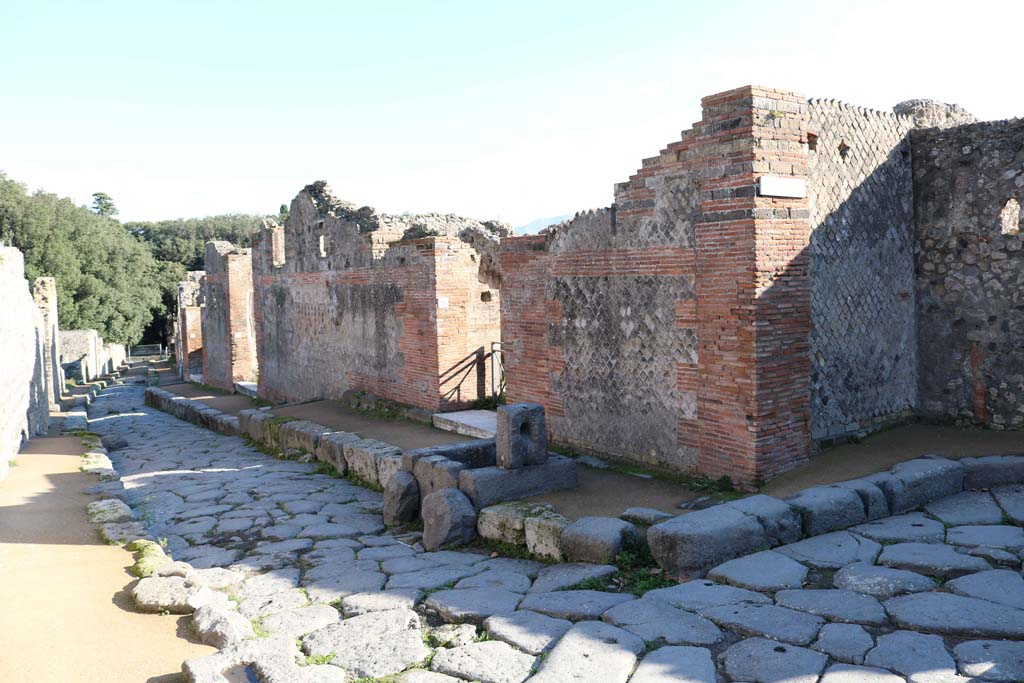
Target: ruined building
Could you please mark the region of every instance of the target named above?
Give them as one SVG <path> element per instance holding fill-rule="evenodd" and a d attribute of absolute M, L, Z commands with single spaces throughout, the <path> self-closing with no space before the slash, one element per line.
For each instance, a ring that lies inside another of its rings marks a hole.
<path fill-rule="evenodd" d="M 193 376 L 198 377 L 203 374 L 202 359 L 203 338 L 202 333 L 202 293 L 201 280 L 205 273 L 201 271 L 191 271 L 186 274 L 188 279 L 178 282 L 177 307 L 174 330 L 176 364 L 179 378 L 188 379 Z"/>
<path fill-rule="evenodd" d="M 205 274 L 201 280 L 204 307 L 201 318 L 202 372 L 204 383 L 231 391 L 235 383 L 255 381 L 258 372 L 253 307 L 253 287 L 251 250 L 236 248 L 224 241 L 210 241 L 205 246 Z"/>
<path fill-rule="evenodd" d="M 335 199 L 323 182 L 306 186 L 291 203 L 289 217 L 283 226 L 268 225 L 255 236 L 252 256 L 259 369 L 259 396 L 272 400 L 340 399 L 347 391 L 361 391 L 431 411 L 465 404 L 490 393 L 490 348 L 500 335 L 497 259 L 498 239 L 509 232 L 507 226 L 448 215 L 389 215 Z"/>
<path fill-rule="evenodd" d="M 584 213 L 539 235 L 506 238 L 501 242 L 502 330 L 509 401 L 536 401 L 546 406 L 551 437 L 564 445 L 661 468 L 760 482 L 807 460 L 814 444 L 867 431 L 915 415 L 945 420 L 966 419 L 998 428 L 1024 427 L 1024 305 L 1024 265 L 1019 230 L 1024 189 L 1024 121 L 977 123 L 960 108 L 924 101 L 905 102 L 893 114 L 766 88 L 747 87 L 704 98 L 702 119 L 615 189 L 615 203 L 608 209 Z"/>

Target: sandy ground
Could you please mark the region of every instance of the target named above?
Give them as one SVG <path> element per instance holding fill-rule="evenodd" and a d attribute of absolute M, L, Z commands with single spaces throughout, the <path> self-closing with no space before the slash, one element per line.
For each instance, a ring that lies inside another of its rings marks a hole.
<path fill-rule="evenodd" d="M 133 561 L 130 552 L 100 542 L 95 527 L 86 520 L 85 507 L 93 498 L 80 492 L 97 481 L 95 477 L 78 472 L 81 441 L 72 437 L 34 439 L 24 448 L 6 480 L 0 482 L 0 574 L 3 578 L 0 629 L 4 641 L 0 651 L 0 682 L 9 683 L 168 683 L 181 680 L 181 661 L 215 651 L 192 641 L 188 631 L 187 617 L 144 614 L 129 611 L 131 601 L 125 590 L 134 580 L 126 571 Z"/>

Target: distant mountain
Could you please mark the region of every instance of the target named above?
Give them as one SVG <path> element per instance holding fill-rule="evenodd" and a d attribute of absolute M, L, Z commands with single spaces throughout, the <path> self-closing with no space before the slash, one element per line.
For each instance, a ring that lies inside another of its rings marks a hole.
<path fill-rule="evenodd" d="M 514 234 L 518 235 L 535 234 L 547 227 L 571 219 L 574 214 L 568 214 L 556 216 L 536 219 L 524 225 L 515 227 Z"/>

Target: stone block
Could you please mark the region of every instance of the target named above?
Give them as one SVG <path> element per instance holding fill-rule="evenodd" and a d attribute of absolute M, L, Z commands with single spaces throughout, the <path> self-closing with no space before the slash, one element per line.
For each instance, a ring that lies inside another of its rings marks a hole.
<path fill-rule="evenodd" d="M 442 455 L 427 455 L 418 459 L 414 462 L 412 471 L 419 484 L 422 495 L 426 495 L 445 488 L 459 488 L 459 475 L 466 465 L 449 459 Z M 403 455 L 403 464 L 407 459 Z"/>
<path fill-rule="evenodd" d="M 911 510 L 937 499 L 946 497 L 962 491 L 964 487 L 964 468 L 959 462 L 935 456 L 927 456 L 896 464 L 889 472 L 902 486 L 893 489 L 889 507 L 894 514 Z"/>
<path fill-rule="evenodd" d="M 499 406 L 497 410 L 496 455 L 498 467 L 505 469 L 515 469 L 531 465 L 541 465 L 548 459 L 546 423 L 543 406 L 533 403 L 518 403 L 513 405 Z"/>
<path fill-rule="evenodd" d="M 333 431 L 332 429 L 311 421 L 303 420 L 298 420 L 282 424 L 279 431 L 279 440 L 281 450 L 297 449 L 309 454 L 316 454 L 320 442 L 323 436 Z"/>
<path fill-rule="evenodd" d="M 765 532 L 771 545 L 776 546 L 796 542 L 802 538 L 802 525 L 800 513 L 784 502 L 770 496 L 760 494 L 727 503 L 726 506 L 757 518 Z"/>
<path fill-rule="evenodd" d="M 965 472 L 964 489 L 987 489 L 1008 484 L 1024 484 L 1024 455 L 995 455 L 991 456 L 966 458 L 958 460 Z"/>
<path fill-rule="evenodd" d="M 579 519 L 563 529 L 561 536 L 561 547 L 563 555 L 570 560 L 595 563 L 596 564 L 613 563 L 620 551 L 631 547 L 635 547 L 641 543 L 641 535 L 634 525 L 624 520 L 608 517 L 592 516 Z"/>
<path fill-rule="evenodd" d="M 524 521 L 524 533 L 528 551 L 535 556 L 561 562 L 564 557 L 561 548 L 561 533 L 569 524 L 569 520 L 563 516 L 551 511 L 532 517 L 527 517 Z"/>
<path fill-rule="evenodd" d="M 319 460 L 333 465 L 338 472 L 343 475 L 349 470 L 344 453 L 344 445 L 361 440 L 357 435 L 347 432 L 341 432 L 335 431 L 322 436 L 316 451 L 316 455 Z"/>
<path fill-rule="evenodd" d="M 756 517 L 722 505 L 713 507 L 679 516 L 651 527 L 648 531 L 647 538 L 651 551 L 658 564 L 672 576 L 692 578 L 703 576 L 709 569 L 728 560 L 770 548 L 768 537 Z"/>
<path fill-rule="evenodd" d="M 853 490 L 859 495 L 866 514 L 867 521 L 871 521 L 889 516 L 890 512 L 887 497 L 877 481 L 866 477 L 838 482 L 834 486 Z"/>
<path fill-rule="evenodd" d="M 421 514 L 424 525 L 423 537 L 422 541 L 425 549 L 431 551 L 450 546 L 469 543 L 476 538 L 476 527 L 477 515 L 472 503 L 466 495 L 457 489 L 447 488 L 428 495 L 422 498 Z"/>
<path fill-rule="evenodd" d="M 478 534 L 483 538 L 495 541 L 520 545 L 526 545 L 526 538 L 525 525 L 527 518 L 539 515 L 552 510 L 550 505 L 541 505 L 517 502 L 508 502 L 484 508 L 480 510 L 477 523 Z"/>
<path fill-rule="evenodd" d="M 675 516 L 656 509 L 643 507 L 632 507 L 625 510 L 619 517 L 624 520 L 638 525 L 649 526 L 670 519 Z"/>
<path fill-rule="evenodd" d="M 378 481 L 380 486 L 385 487 L 394 474 L 400 471 L 402 462 L 402 452 L 393 452 L 381 453 L 378 457 L 377 461 L 378 469 Z"/>
<path fill-rule="evenodd" d="M 402 471 L 391 476 L 384 488 L 383 503 L 383 513 L 384 523 L 390 526 L 408 523 L 416 519 L 419 513 L 420 501 L 420 492 L 418 484 L 414 476 L 410 473 Z"/>
<path fill-rule="evenodd" d="M 406 454 L 411 462 L 423 457 L 434 456 L 442 456 L 450 460 L 464 464 L 467 468 L 476 468 L 494 466 L 496 462 L 496 448 L 494 439 L 476 439 L 449 444 L 417 449 Z"/>
<path fill-rule="evenodd" d="M 576 462 L 569 458 L 552 454 L 545 463 L 512 469 L 493 467 L 463 470 L 459 477 L 459 487 L 469 498 L 477 509 L 500 503 L 559 490 L 573 489 L 577 486 Z"/>
<path fill-rule="evenodd" d="M 814 536 L 842 529 L 865 522 L 867 518 L 860 496 L 852 489 L 833 486 L 816 486 L 801 491 L 785 501 L 799 512 L 802 520 L 803 531 L 806 536 Z"/>
<path fill-rule="evenodd" d="M 401 449 L 381 441 L 370 439 L 361 439 L 343 444 L 343 450 L 348 469 L 356 476 L 371 485 L 381 486 L 378 460 L 385 455 L 401 457 Z"/>
<path fill-rule="evenodd" d="M 245 425 L 245 434 L 254 441 L 262 443 L 264 434 L 264 427 L 267 420 L 273 415 L 268 411 L 254 409 L 241 412 L 247 414 L 244 421 Z"/>

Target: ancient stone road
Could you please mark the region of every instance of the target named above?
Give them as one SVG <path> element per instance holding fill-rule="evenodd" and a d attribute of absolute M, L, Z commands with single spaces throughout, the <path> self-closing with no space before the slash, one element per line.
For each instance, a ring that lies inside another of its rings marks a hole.
<path fill-rule="evenodd" d="M 218 654 L 185 663 L 188 681 L 338 682 L 398 676 L 400 683 L 488 682 L 716 683 L 716 675 L 725 681 L 806 683 L 1024 681 L 1024 580 L 1020 572 L 1024 543 L 1024 486 L 1010 486 L 988 492 L 966 492 L 911 513 L 812 538 L 724 563 L 710 577 L 637 596 L 593 590 L 565 590 L 584 579 L 612 574 L 613 566 L 551 565 L 472 552 L 422 552 L 415 535 L 389 536 L 382 523 L 380 494 L 316 472 L 316 465 L 275 459 L 251 448 L 240 438 L 219 435 L 144 406 L 142 386 L 124 385 L 108 388 L 90 408 L 91 430 L 125 443 L 110 456 L 123 479 L 97 488 L 124 499 L 177 561 L 135 587 L 136 602 L 144 609 L 191 613 L 199 637 L 221 649 Z"/>

